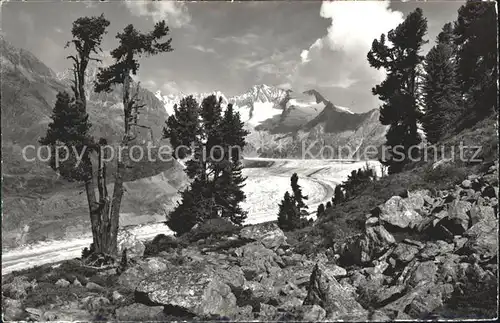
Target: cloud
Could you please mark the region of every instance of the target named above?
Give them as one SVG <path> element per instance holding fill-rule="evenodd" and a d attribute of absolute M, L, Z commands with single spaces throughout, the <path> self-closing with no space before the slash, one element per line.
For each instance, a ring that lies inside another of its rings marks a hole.
<path fill-rule="evenodd" d="M 362 82 L 365 86 L 367 82 L 374 85 L 384 79 L 384 73 L 369 66 L 366 56 L 374 39 L 394 28 L 404 19 L 401 12 L 390 10 L 388 1 L 336 1 L 328 2 L 324 1 L 321 7 L 320 16 L 331 20 L 331 24 L 327 30 L 327 35 L 315 41 L 309 48 L 302 50 L 300 57 L 300 62 L 292 76 L 291 83 L 298 88 L 311 87 L 315 86 L 347 88 Z M 367 95 L 371 95 L 370 88 L 366 88 Z"/>
<path fill-rule="evenodd" d="M 191 21 L 191 17 L 189 13 L 186 5 L 184 2 L 170 1 L 149 1 L 127 0 L 124 3 L 134 16 L 145 16 L 151 18 L 156 22 L 163 20 L 165 20 L 170 27 L 180 27 L 186 25 Z"/>
<path fill-rule="evenodd" d="M 193 45 L 189 47 L 191 48 L 204 53 L 209 53 L 216 54 L 215 50 L 213 48 L 209 48 L 199 45 Z"/>
<path fill-rule="evenodd" d="M 254 42 L 259 39 L 259 36 L 253 33 L 247 33 L 247 34 L 240 36 L 235 36 L 217 37 L 213 39 L 215 40 L 222 43 L 235 43 L 241 45 L 248 45 Z"/>

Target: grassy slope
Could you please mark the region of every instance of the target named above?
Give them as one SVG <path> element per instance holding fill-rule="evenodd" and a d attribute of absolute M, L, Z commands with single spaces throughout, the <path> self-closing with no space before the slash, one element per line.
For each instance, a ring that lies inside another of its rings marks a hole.
<path fill-rule="evenodd" d="M 410 190 L 427 189 L 433 191 L 445 189 L 452 187 L 463 180 L 470 174 L 474 174 L 487 169 L 498 157 L 498 129 L 495 116 L 477 123 L 474 127 L 465 130 L 454 136 L 445 139 L 440 145 L 446 147 L 444 158 L 449 158 L 453 149 L 449 147 L 455 147 L 455 160 L 458 160 L 459 154 L 458 147 L 462 141 L 464 146 L 482 146 L 481 152 L 478 157 L 483 162 L 477 163 L 470 163 L 458 161 L 448 163 L 443 167 L 432 170 L 433 160 L 420 162 L 409 165 L 406 170 L 400 173 L 386 176 L 361 188 L 357 194 L 343 203 L 334 206 L 313 226 L 289 234 L 291 241 L 297 242 L 300 250 L 305 253 L 311 253 L 322 247 L 331 246 L 333 242 L 340 241 L 345 238 L 362 232 L 366 214 L 370 213 L 373 208 L 406 189 Z M 444 156 L 438 156 L 439 160 Z"/>

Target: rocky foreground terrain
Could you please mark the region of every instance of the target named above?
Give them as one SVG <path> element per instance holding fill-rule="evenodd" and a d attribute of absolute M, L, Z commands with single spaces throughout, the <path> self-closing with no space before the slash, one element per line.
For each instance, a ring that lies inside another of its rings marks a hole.
<path fill-rule="evenodd" d="M 364 233 L 336 242 L 309 255 L 300 254 L 285 233 L 272 223 L 236 228 L 224 222 L 217 221 L 204 223 L 187 235 L 177 238 L 161 235 L 145 244 L 128 235 L 120 241 L 120 250 L 127 248 L 128 261 L 119 266 L 99 268 L 86 267 L 77 259 L 53 265 L 44 266 L 3 276 L 2 309 L 4 320 L 124 320 L 129 321 L 199 319 L 260 320 L 293 320 L 316 321 L 339 320 L 359 321 L 372 320 L 460 318 L 493 318 L 497 316 L 498 238 L 498 184 L 498 162 L 484 174 L 471 175 L 453 188 L 446 190 L 402 192 L 373 209 L 366 217 Z"/>

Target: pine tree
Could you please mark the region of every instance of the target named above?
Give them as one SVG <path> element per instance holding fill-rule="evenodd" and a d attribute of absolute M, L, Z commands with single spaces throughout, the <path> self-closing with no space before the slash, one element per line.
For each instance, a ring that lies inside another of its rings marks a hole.
<path fill-rule="evenodd" d="M 200 107 L 193 98 L 181 101 L 179 109 L 174 109 L 174 115 L 169 117 L 164 132 L 164 136 L 169 138 L 175 150 L 182 145 L 189 146 L 194 145 L 194 149 L 186 151 L 185 156 L 192 153 L 192 158 L 187 161 L 185 170 L 188 177 L 196 181 L 197 188 L 192 185 L 185 193 L 187 197 L 170 216 L 171 229 L 177 232 L 185 232 L 197 223 L 216 217 L 224 217 L 239 225 L 243 223 L 248 214 L 239 206 L 246 197 L 243 191 L 246 179 L 242 174 L 241 153 L 246 144 L 245 137 L 248 133 L 245 129 L 240 117 L 234 110 L 232 105 L 228 105 L 224 113 L 222 107 L 222 98 L 217 99 L 213 94 L 205 98 Z M 203 194 L 197 194 L 198 203 L 191 203 L 189 197 L 190 190 L 203 191 Z M 196 210 L 190 211 L 190 207 L 203 207 L 208 208 L 202 212 Z M 189 219 L 182 224 L 182 217 Z"/>
<path fill-rule="evenodd" d="M 187 155 L 191 153 L 191 145 L 196 142 L 199 142 L 200 130 L 201 132 L 199 121 L 199 106 L 197 101 L 191 96 L 182 98 L 178 106 L 176 103 L 174 106 L 174 114 L 167 118 L 166 125 L 163 130 L 163 138 L 169 138 L 172 146 L 176 151 L 174 153 L 178 159 L 184 159 Z"/>
<path fill-rule="evenodd" d="M 375 39 L 367 56 L 370 65 L 377 69 L 384 68 L 387 73 L 386 79 L 380 84 L 375 86 L 372 90 L 373 94 L 378 96 L 383 103 L 380 109 L 380 120 L 382 124 L 390 126 L 386 136 L 386 145 L 391 156 L 381 162 L 389 167 L 389 172 L 393 173 L 401 171 L 404 165 L 412 158 L 416 158 L 418 153 L 416 149 L 410 150 L 411 147 L 419 144 L 421 139 L 417 131 L 417 122 L 422 114 L 419 110 L 419 69 L 424 58 L 420 53 L 422 45 L 426 43 L 423 39 L 427 31 L 427 23 L 420 8 L 417 8 L 414 12 L 410 13 L 402 23 L 393 30 L 388 32 L 387 39 L 392 45 L 386 44 L 386 35 L 382 34 L 379 40 Z"/>
<path fill-rule="evenodd" d="M 247 178 L 242 175 L 242 166 L 240 160 L 232 162 L 232 161 L 229 162 L 229 167 L 223 170 L 222 173 L 217 182 L 217 187 L 215 191 L 217 198 L 217 204 L 221 206 L 222 210 L 221 216 L 230 219 L 234 224 L 241 225 L 247 217 L 247 212 L 241 208 L 240 203 L 245 200 L 246 196 L 242 189 L 245 185 L 244 183 Z"/>
<path fill-rule="evenodd" d="M 301 209 L 306 209 L 309 207 L 303 201 L 308 199 L 308 197 L 307 196 L 303 196 L 301 187 L 298 183 L 298 177 L 297 173 L 294 173 L 291 177 L 291 185 L 293 193 L 293 198 L 296 202 L 298 208 Z"/>
<path fill-rule="evenodd" d="M 459 90 L 456 78 L 456 51 L 451 24 L 450 22 L 443 27 L 443 31 L 439 34 L 436 40 L 436 45 L 428 52 L 424 65 L 425 73 L 423 85 L 424 101 L 425 113 L 422 119 L 423 126 L 426 133 L 426 137 L 429 143 L 436 143 L 446 135 L 451 132 L 461 112 L 460 106 L 461 102 Z"/>
<path fill-rule="evenodd" d="M 300 217 L 300 211 L 296 205 L 295 201 L 288 191 L 285 194 L 283 199 L 279 205 L 278 221 L 278 225 L 281 229 L 285 231 L 289 231 L 300 227 L 301 218 Z"/>
<path fill-rule="evenodd" d="M 461 128 L 466 127 L 489 115 L 494 111 L 498 111 L 497 94 L 498 67 L 497 46 L 497 22 L 495 2 L 475 1 L 468 0 L 458 11 L 458 17 L 454 27 L 454 39 L 458 52 L 458 79 L 463 97 L 465 98 L 466 110 L 462 117 Z"/>
<path fill-rule="evenodd" d="M 343 202 L 344 200 L 344 194 L 341 185 L 337 185 L 335 188 L 334 193 L 334 204 L 337 205 Z"/>
<path fill-rule="evenodd" d="M 138 59 L 144 56 L 152 56 L 172 51 L 170 38 L 162 42 L 169 33 L 169 29 L 164 20 L 155 24 L 153 30 L 147 33 L 142 33 L 136 30 L 132 24 L 125 27 L 123 31 L 118 33 L 116 37 L 119 41 L 118 47 L 111 51 L 111 56 L 115 62 L 107 67 L 99 69 L 94 87 L 95 92 L 112 92 L 116 86 L 122 86 L 122 99 L 124 115 L 124 135 L 120 145 L 120 151 L 128 151 L 129 144 L 135 140 L 137 128 L 142 127 L 147 127 L 138 123 L 140 110 L 145 106 L 139 103 L 138 91 L 131 96 L 132 76 L 137 74 L 139 67 Z M 128 154 L 124 154 L 121 158 L 117 158 L 117 167 L 114 179 L 114 184 L 112 196 L 108 197 L 107 192 L 103 195 L 104 205 L 104 210 L 107 214 L 107 230 L 108 234 L 102 242 L 100 248 L 113 255 L 116 250 L 120 208 L 124 190 L 124 176 L 126 169 L 131 167 L 131 161 L 126 158 Z"/>
<path fill-rule="evenodd" d="M 326 205 L 326 209 L 328 209 L 332 208 L 332 204 L 329 200 Z"/>
<path fill-rule="evenodd" d="M 106 145 L 106 141 L 103 137 L 96 142 L 89 134 L 91 125 L 88 120 L 87 107 L 86 81 L 85 76 L 88 65 L 91 60 L 100 61 L 92 55 L 99 53 L 103 36 L 110 23 L 104 15 L 93 17 L 82 17 L 75 20 L 72 25 L 71 33 L 73 37 L 65 46 L 74 48 L 75 53 L 67 57 L 73 61 L 73 83 L 72 87 L 73 97 L 63 92 L 58 94 L 52 117 L 53 121 L 49 125 L 46 136 L 40 139 L 41 144 L 49 145 L 54 153 L 62 144 L 70 151 L 70 158 L 61 164 L 52 159 L 49 164 L 64 178 L 71 181 L 79 181 L 84 183 L 90 216 L 93 240 L 91 252 L 104 253 L 110 255 L 116 250 L 112 246 L 112 242 L 116 240 L 116 236 L 110 226 L 111 223 L 106 201 L 107 196 L 105 166 L 102 161 L 100 145 Z M 98 171 L 94 171 L 92 160 L 97 151 Z M 75 155 L 75 150 L 81 157 L 81 161 L 78 167 Z M 96 178 L 97 184 L 98 197 L 96 195 Z M 59 153 L 63 154 L 63 150 L 59 149 Z"/>
<path fill-rule="evenodd" d="M 59 92 L 56 98 L 56 102 L 52 114 L 52 122 L 49 124 L 46 135 L 38 141 L 43 145 L 48 145 L 51 149 L 51 158 L 48 164 L 65 179 L 69 181 L 85 181 L 92 176 L 92 171 L 88 167 L 89 152 L 86 151 L 92 143 L 93 139 L 89 133 L 92 124 L 88 121 L 88 116 L 81 101 L 76 101 L 66 92 Z M 84 154 L 87 162 L 77 163 L 75 152 L 79 155 Z M 66 159 L 64 162 L 60 162 Z"/>
<path fill-rule="evenodd" d="M 325 211 L 325 208 L 324 204 L 320 204 L 317 209 L 317 217 L 319 217 L 323 215 Z"/>

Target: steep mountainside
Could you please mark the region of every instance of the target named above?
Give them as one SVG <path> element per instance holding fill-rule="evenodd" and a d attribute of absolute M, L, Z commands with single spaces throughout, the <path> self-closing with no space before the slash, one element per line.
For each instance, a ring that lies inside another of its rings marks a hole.
<path fill-rule="evenodd" d="M 4 246 L 53 237 L 62 237 L 72 230 L 76 233 L 88 229 L 88 209 L 82 185 L 64 181 L 44 162 L 37 159 L 28 162 L 23 156 L 23 149 L 28 145 L 39 146 L 38 139 L 45 134 L 58 91 L 70 91 L 67 73 L 57 75 L 30 52 L 14 47 L 2 38 L 0 42 L 1 82 L 2 170 L 3 180 L 2 184 L 3 240 Z M 144 198 L 138 200 L 131 194 L 124 195 L 123 214 L 163 213 L 163 209 L 173 202 L 168 200 L 176 193 L 178 187 L 184 185 L 185 179 L 182 167 L 175 162 L 163 162 L 159 161 L 155 163 L 143 162 L 127 172 L 127 190 L 141 192 Z M 98 94 L 89 91 L 88 111 L 92 125 L 92 136 L 107 138 L 110 143 L 116 142 L 122 137 L 123 117 L 120 90 L 107 94 Z M 146 106 L 141 115 L 140 123 L 151 128 L 139 133 L 138 140 L 139 144 L 151 141 L 151 132 L 155 143 L 160 138 L 163 125 L 168 116 L 162 104 L 154 94 L 143 88 L 139 88 L 139 97 Z M 95 75 L 97 66 L 93 66 L 89 72 L 89 84 Z M 33 149 L 28 149 L 25 156 L 29 158 L 34 157 Z M 146 181 L 159 183 L 155 186 L 147 185 Z M 46 156 L 46 150 L 41 150 L 42 156 Z M 128 220 L 124 219 L 121 224 L 127 224 Z M 112 169 L 107 173 L 112 174 Z"/>

